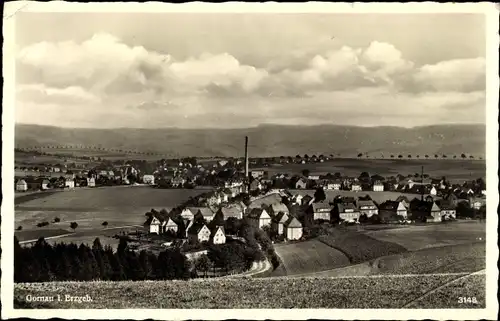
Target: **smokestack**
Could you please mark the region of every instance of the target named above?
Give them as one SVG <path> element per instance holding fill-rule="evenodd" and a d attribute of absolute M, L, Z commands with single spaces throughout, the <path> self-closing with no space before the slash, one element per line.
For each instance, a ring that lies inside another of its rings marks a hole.
<path fill-rule="evenodd" d="M 248 179 L 249 175 L 249 168 L 248 151 L 248 136 L 245 136 L 245 178 Z"/>

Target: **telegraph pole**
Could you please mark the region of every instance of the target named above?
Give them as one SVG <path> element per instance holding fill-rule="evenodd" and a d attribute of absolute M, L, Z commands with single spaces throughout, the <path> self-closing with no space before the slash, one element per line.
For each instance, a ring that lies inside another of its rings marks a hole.
<path fill-rule="evenodd" d="M 425 200 L 424 199 L 424 195 L 425 187 L 423 183 L 424 181 L 423 174 L 424 176 L 424 166 L 421 166 L 421 201 Z"/>

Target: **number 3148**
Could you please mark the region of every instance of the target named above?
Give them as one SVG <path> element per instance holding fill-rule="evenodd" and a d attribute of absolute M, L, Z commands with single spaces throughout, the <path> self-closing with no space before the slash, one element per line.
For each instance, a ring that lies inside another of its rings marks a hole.
<path fill-rule="evenodd" d="M 458 303 L 467 304 L 478 304 L 476 297 L 459 297 L 458 299 Z"/>

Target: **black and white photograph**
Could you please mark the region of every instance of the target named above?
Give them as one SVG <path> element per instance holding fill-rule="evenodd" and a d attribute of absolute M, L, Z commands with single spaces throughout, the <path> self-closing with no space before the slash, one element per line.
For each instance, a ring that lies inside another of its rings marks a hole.
<path fill-rule="evenodd" d="M 4 18 L 2 129 L 2 314 L 6 317 L 68 317 L 103 318 L 99 309 L 113 309 L 113 317 L 167 319 L 279 318 L 284 319 L 496 319 L 498 312 L 497 290 L 498 160 L 498 11 L 494 4 L 419 4 L 237 3 L 211 4 L 16 2 L 5 3 Z"/>

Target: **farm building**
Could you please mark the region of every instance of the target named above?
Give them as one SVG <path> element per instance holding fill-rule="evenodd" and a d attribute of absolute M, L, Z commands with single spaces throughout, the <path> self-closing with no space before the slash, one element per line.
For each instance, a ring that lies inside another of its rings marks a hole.
<path fill-rule="evenodd" d="M 364 214 L 368 217 L 370 217 L 374 215 L 378 215 L 378 209 L 374 202 L 371 200 L 359 200 L 357 203 L 360 214 L 360 215 L 364 215 Z"/>
<path fill-rule="evenodd" d="M 273 231 L 278 235 L 280 235 L 284 234 L 284 225 L 290 218 L 288 214 L 284 212 L 279 212 L 272 220 L 271 226 Z"/>
<path fill-rule="evenodd" d="M 306 189 L 307 187 L 307 181 L 305 179 L 301 178 L 296 182 L 295 187 L 297 189 Z"/>
<path fill-rule="evenodd" d="M 142 179 L 142 180 L 144 184 L 153 185 L 155 184 L 155 179 L 154 175 L 144 175 Z"/>
<path fill-rule="evenodd" d="M 226 238 L 223 226 L 216 226 L 211 229 L 211 233 L 210 238 L 211 243 L 216 244 L 222 244 L 226 243 Z"/>
<path fill-rule="evenodd" d="M 210 208 L 206 207 L 198 207 L 200 208 L 196 208 L 196 211 L 194 215 L 194 219 L 198 218 L 202 218 L 207 222 L 209 222 L 213 220 L 215 214 Z"/>
<path fill-rule="evenodd" d="M 240 206 L 234 205 L 230 205 L 220 208 L 217 212 L 217 214 L 221 213 L 224 220 L 225 220 L 231 217 L 238 219 L 242 219 L 243 215 L 243 211 Z"/>
<path fill-rule="evenodd" d="M 384 191 L 384 184 L 381 182 L 380 181 L 376 181 L 375 183 L 374 181 L 373 187 L 373 191 L 380 192 Z"/>
<path fill-rule="evenodd" d="M 325 220 L 329 221 L 331 218 L 331 213 L 332 207 L 328 202 L 324 201 L 321 202 L 313 203 L 310 208 L 311 213 L 312 212 L 313 216 L 313 220 Z"/>
<path fill-rule="evenodd" d="M 16 187 L 16 191 L 27 191 L 28 189 L 28 185 L 25 180 L 21 179 L 18 182 L 17 180 Z"/>
<path fill-rule="evenodd" d="M 341 219 L 345 221 L 351 222 L 359 220 L 360 214 L 360 213 L 356 207 L 353 203 L 337 203 L 335 209 L 338 213 L 340 218 Z"/>
<path fill-rule="evenodd" d="M 257 228 L 261 228 L 264 226 L 271 225 L 271 218 L 267 211 L 265 209 L 257 208 L 253 208 L 248 215 L 249 220 L 251 225 Z"/>
<path fill-rule="evenodd" d="M 286 222 L 284 226 L 285 230 L 285 237 L 290 240 L 297 240 L 301 238 L 303 234 L 303 229 L 302 225 L 295 217 L 291 217 L 288 222 Z"/>
<path fill-rule="evenodd" d="M 211 232 L 208 227 L 204 224 L 192 224 L 188 231 L 188 240 L 191 242 L 206 242 L 210 240 Z"/>

